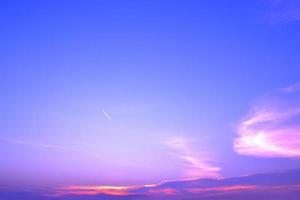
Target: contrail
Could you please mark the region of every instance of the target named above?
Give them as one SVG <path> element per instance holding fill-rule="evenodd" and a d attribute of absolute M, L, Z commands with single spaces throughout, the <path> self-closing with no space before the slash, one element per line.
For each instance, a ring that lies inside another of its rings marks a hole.
<path fill-rule="evenodd" d="M 66 150 L 71 151 L 79 151 L 78 149 L 66 146 L 59 145 L 53 144 L 44 143 L 34 142 L 30 141 L 22 140 L 7 138 L 1 138 L 1 140 L 2 140 L 15 143 L 21 144 L 34 146 L 46 148 L 50 148 Z"/>
<path fill-rule="evenodd" d="M 31 141 L 25 140 L 16 139 L 8 138 L 0 138 L 0 140 L 18 144 L 27 145 L 35 147 L 46 148 L 53 149 L 57 149 L 66 151 L 75 152 L 87 153 L 98 157 L 100 155 L 91 150 L 83 148 L 77 148 L 70 146 L 61 145 L 48 143 L 43 143 Z"/>
<path fill-rule="evenodd" d="M 106 113 L 103 109 L 102 112 L 104 114 L 107 119 L 111 120 L 112 119 L 108 113 Z"/>

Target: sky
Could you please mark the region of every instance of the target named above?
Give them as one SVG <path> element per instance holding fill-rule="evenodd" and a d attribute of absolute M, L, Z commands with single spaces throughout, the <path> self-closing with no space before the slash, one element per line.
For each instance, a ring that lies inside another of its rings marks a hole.
<path fill-rule="evenodd" d="M 72 190 L 78 186 L 135 186 L 196 179 L 223 179 L 263 173 L 271 173 L 299 169 L 300 161 L 300 55 L 300 3 L 296 0 L 263 0 L 243 1 L 239 0 L 185 1 L 176 0 L 150 1 L 93 0 L 87 1 L 78 0 L 12 1 L 2 0 L 0 4 L 0 114 L 0 188 L 29 189 L 60 188 Z M 250 185 L 236 188 L 248 189 L 254 186 Z"/>

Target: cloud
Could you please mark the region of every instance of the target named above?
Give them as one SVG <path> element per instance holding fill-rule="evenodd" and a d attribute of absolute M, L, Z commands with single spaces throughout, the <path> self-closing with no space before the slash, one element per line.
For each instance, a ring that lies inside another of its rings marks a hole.
<path fill-rule="evenodd" d="M 286 87 L 265 96 L 256 101 L 248 115 L 240 122 L 237 128 L 238 136 L 234 142 L 234 150 L 240 154 L 257 156 L 268 157 L 300 157 L 300 87 L 299 82 L 297 84 Z"/>
<path fill-rule="evenodd" d="M 137 187 L 133 186 L 102 186 L 86 185 L 78 186 L 74 185 L 76 186 L 65 186 L 58 189 L 53 196 L 75 195 L 96 195 L 103 194 L 117 196 L 121 196 L 133 194 L 132 190 L 137 189 Z"/>
<path fill-rule="evenodd" d="M 78 151 L 78 149 L 67 146 L 60 145 L 54 144 L 43 143 L 35 142 L 24 140 L 15 139 L 7 138 L 1 138 L 1 140 L 14 143 L 19 144 L 21 144 L 33 146 L 45 148 L 50 148 L 63 150 L 72 151 Z"/>
<path fill-rule="evenodd" d="M 73 186 L 66 186 L 58 188 L 55 190 L 53 195 L 49 195 L 58 199 L 64 199 L 64 197 L 71 197 L 67 199 L 78 199 L 75 197 L 83 197 L 79 199 L 89 199 L 89 197 L 96 197 L 92 199 L 97 199 L 103 197 L 103 199 L 123 199 L 123 197 L 128 197 L 128 199 L 191 199 L 200 199 L 204 198 L 208 200 L 225 199 L 235 199 L 239 200 L 252 199 L 265 199 L 266 194 L 272 199 L 283 199 L 282 197 L 286 197 L 285 199 L 295 199 L 293 198 L 288 198 L 288 195 L 292 197 L 299 195 L 300 183 L 299 177 L 300 175 L 300 170 L 293 170 L 289 171 L 266 174 L 259 174 L 240 177 L 213 179 L 205 179 L 164 182 L 158 184 L 134 186 L 93 186 L 89 185 Z M 258 196 L 253 197 L 254 194 Z"/>
<path fill-rule="evenodd" d="M 258 186 L 254 185 L 232 185 L 230 186 L 211 187 L 203 187 L 187 189 L 190 193 L 198 193 L 215 192 L 231 192 L 238 191 L 240 192 L 246 190 L 254 190 L 258 188 Z"/>
<path fill-rule="evenodd" d="M 297 83 L 286 87 L 279 89 L 284 92 L 291 93 L 300 91 L 300 82 Z"/>
<path fill-rule="evenodd" d="M 184 178 L 215 178 L 220 176 L 219 174 L 220 168 L 211 164 L 211 159 L 207 157 L 209 156 L 202 154 L 200 157 L 199 153 L 192 148 L 192 141 L 181 137 L 174 137 L 169 139 L 164 143 L 171 148 L 173 153 L 180 159 L 184 161 L 185 161 L 184 172 Z"/>
<path fill-rule="evenodd" d="M 300 1 L 298 0 L 263 0 L 267 3 L 268 9 L 266 14 L 266 18 L 268 22 L 273 23 L 286 23 L 294 21 L 299 21 L 300 19 Z"/>
<path fill-rule="evenodd" d="M 0 138 L 0 140 L 7 142 L 23 145 L 35 147 L 47 149 L 59 150 L 71 152 L 74 152 L 92 155 L 96 157 L 97 157 L 101 156 L 96 152 L 92 150 L 85 147 L 81 147 L 84 145 L 79 146 L 69 145 L 65 145 L 49 143 L 40 142 L 27 140 L 18 139 L 8 138 Z M 80 143 L 83 144 L 85 143 Z"/>

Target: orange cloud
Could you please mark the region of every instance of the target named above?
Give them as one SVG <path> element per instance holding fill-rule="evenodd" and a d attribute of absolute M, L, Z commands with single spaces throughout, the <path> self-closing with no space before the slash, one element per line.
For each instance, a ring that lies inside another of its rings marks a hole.
<path fill-rule="evenodd" d="M 55 193 L 56 196 L 73 195 L 95 195 L 104 194 L 109 195 L 120 196 L 133 194 L 135 193 L 131 192 L 133 190 L 138 188 L 140 187 L 132 186 L 66 186 L 58 189 Z"/>

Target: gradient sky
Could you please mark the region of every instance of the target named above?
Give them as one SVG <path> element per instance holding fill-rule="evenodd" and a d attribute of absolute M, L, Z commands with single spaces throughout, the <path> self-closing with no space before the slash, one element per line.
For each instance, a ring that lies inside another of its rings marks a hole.
<path fill-rule="evenodd" d="M 186 1 L 162 0 L 142 1 L 100 1 L 7 1 L 0 2 L 0 113 L 0 185 L 9 187 L 56 186 L 86 184 L 123 185 L 148 184 L 168 180 L 227 177 L 298 168 L 300 164 L 300 102 L 300 29 L 299 0 L 262 0 L 244 1 L 240 0 Z"/>

